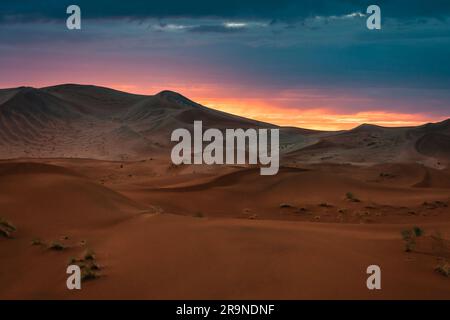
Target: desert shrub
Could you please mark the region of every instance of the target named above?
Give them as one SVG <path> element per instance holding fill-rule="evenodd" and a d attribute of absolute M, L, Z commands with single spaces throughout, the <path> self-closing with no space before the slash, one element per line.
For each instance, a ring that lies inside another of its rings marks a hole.
<path fill-rule="evenodd" d="M 44 244 L 41 239 L 37 238 L 35 238 L 31 240 L 31 245 L 38 246 L 38 245 L 42 245 Z"/>
<path fill-rule="evenodd" d="M 416 239 L 424 234 L 424 230 L 419 227 L 416 226 L 411 229 L 406 229 L 401 231 L 402 239 L 404 240 L 405 244 L 405 250 L 406 252 L 410 252 L 414 250 L 416 246 Z"/>
<path fill-rule="evenodd" d="M 72 265 L 77 263 L 78 261 L 76 258 L 72 257 L 71 256 L 68 260 L 68 265 Z"/>
<path fill-rule="evenodd" d="M 52 241 L 48 247 L 48 249 L 57 251 L 61 251 L 65 249 L 66 247 L 60 243 L 56 241 Z"/>
<path fill-rule="evenodd" d="M 405 250 L 406 252 L 410 252 L 414 250 L 416 244 L 415 239 L 415 238 L 412 231 L 408 229 L 409 230 L 403 230 L 401 231 L 402 239 L 404 240 L 405 244 Z"/>
<path fill-rule="evenodd" d="M 423 229 L 419 228 L 421 227 L 414 226 L 412 230 L 413 230 L 415 236 L 418 237 L 422 236 L 424 232 Z"/>
<path fill-rule="evenodd" d="M 12 224 L 6 220 L 1 218 L 0 219 L 0 227 L 2 227 L 10 231 L 10 232 L 17 231 L 16 227 Z"/>
<path fill-rule="evenodd" d="M 329 208 L 333 206 L 332 205 L 325 202 L 321 203 L 318 205 L 321 207 Z"/>
<path fill-rule="evenodd" d="M 10 238 L 12 233 L 16 231 L 17 231 L 16 227 L 5 219 L 0 218 L 0 235 L 7 238 Z"/>
<path fill-rule="evenodd" d="M 294 206 L 288 203 L 282 203 L 278 206 L 281 208 L 291 208 Z"/>
<path fill-rule="evenodd" d="M 98 273 L 93 270 L 90 268 L 83 268 L 81 272 L 81 279 L 82 281 L 91 280 L 95 279 L 99 277 Z"/>
<path fill-rule="evenodd" d="M 84 259 L 87 260 L 91 260 L 91 261 L 95 259 L 95 254 L 93 250 L 89 249 L 85 252 L 84 257 Z"/>
<path fill-rule="evenodd" d="M 10 232 L 8 232 L 8 231 L 1 228 L 0 229 L 0 235 L 6 238 L 9 238 L 10 236 Z"/>
<path fill-rule="evenodd" d="M 96 257 L 93 251 L 89 249 L 83 254 L 83 258 L 77 259 L 73 257 L 71 257 L 68 261 L 68 265 L 70 265 L 75 264 L 79 266 L 81 270 L 81 279 L 82 281 L 95 279 L 99 277 L 100 277 L 100 266 L 96 263 L 95 258 Z"/>
<path fill-rule="evenodd" d="M 450 264 L 446 261 L 445 260 L 441 262 L 435 267 L 435 271 L 445 276 L 445 277 L 449 277 L 450 275 Z"/>
<path fill-rule="evenodd" d="M 100 267 L 97 263 L 93 262 L 90 266 L 91 270 L 100 270 Z"/>
<path fill-rule="evenodd" d="M 352 202 L 359 202 L 361 201 L 357 198 L 355 196 L 352 192 L 347 192 L 346 195 L 347 200 L 351 201 Z"/>

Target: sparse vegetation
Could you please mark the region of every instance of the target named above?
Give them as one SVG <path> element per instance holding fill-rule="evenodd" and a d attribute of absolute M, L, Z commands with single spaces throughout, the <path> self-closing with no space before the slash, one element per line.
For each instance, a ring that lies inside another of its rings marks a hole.
<path fill-rule="evenodd" d="M 0 235 L 6 237 L 6 238 L 10 238 L 12 233 L 16 231 L 17 231 L 16 227 L 5 219 L 0 218 Z"/>
<path fill-rule="evenodd" d="M 11 231 L 15 231 L 17 230 L 15 226 L 6 220 L 1 218 L 0 219 L 0 226 L 2 226 L 11 230 Z"/>
<path fill-rule="evenodd" d="M 4 230 L 1 228 L 0 229 L 0 235 L 4 237 L 8 238 L 10 237 L 10 233 L 8 231 Z"/>
<path fill-rule="evenodd" d="M 442 236 L 440 232 L 436 231 L 431 237 L 432 241 L 432 251 L 433 255 L 437 257 L 438 263 L 436 267 L 435 266 L 435 271 L 447 277 L 450 277 L 450 264 L 448 259 L 450 258 L 450 252 L 448 247 L 447 242 Z"/>
<path fill-rule="evenodd" d="M 100 267 L 97 263 L 93 262 L 91 264 L 91 270 L 96 270 L 96 271 L 100 270 Z"/>
<path fill-rule="evenodd" d="M 424 232 L 423 229 L 419 228 L 421 227 L 414 226 L 413 229 L 414 234 L 417 238 L 418 237 L 422 236 Z"/>
<path fill-rule="evenodd" d="M 74 257 L 70 257 L 68 261 L 68 265 L 72 265 L 76 263 L 77 262 L 79 261 L 75 258 Z"/>
<path fill-rule="evenodd" d="M 89 249 L 83 254 L 83 258 L 79 259 L 72 257 L 68 260 L 68 265 L 76 264 L 80 267 L 81 271 L 81 280 L 83 281 L 96 279 L 100 276 L 99 272 L 101 269 L 100 265 L 97 264 L 96 260 L 96 256 L 93 250 Z"/>
<path fill-rule="evenodd" d="M 85 252 L 84 257 L 85 260 L 89 260 L 91 261 L 95 260 L 95 254 L 93 250 L 89 249 Z"/>
<path fill-rule="evenodd" d="M 42 245 L 44 244 L 41 239 L 37 238 L 35 238 L 31 240 L 31 245 L 37 246 Z"/>
<path fill-rule="evenodd" d="M 346 195 L 347 200 L 351 201 L 352 202 L 360 202 L 360 200 L 356 197 L 355 196 L 352 192 L 347 192 Z"/>
<path fill-rule="evenodd" d="M 66 249 L 66 247 L 60 243 L 56 241 L 54 241 L 49 244 L 48 249 L 56 251 L 61 251 L 65 249 Z"/>
<path fill-rule="evenodd" d="M 443 260 L 435 267 L 435 271 L 445 276 L 445 277 L 449 277 L 450 275 L 450 265 L 447 261 Z"/>
<path fill-rule="evenodd" d="M 416 239 L 424 234 L 424 230 L 419 227 L 416 226 L 411 229 L 406 229 L 401 231 L 402 239 L 404 240 L 405 244 L 405 251 L 407 252 L 411 252 L 415 249 L 416 245 Z"/>
<path fill-rule="evenodd" d="M 93 270 L 90 268 L 84 267 L 86 268 L 82 268 L 81 273 L 81 279 L 82 281 L 91 280 L 95 279 L 99 277 L 98 273 Z"/>
<path fill-rule="evenodd" d="M 321 203 L 320 202 L 319 206 L 322 207 L 328 208 L 333 207 L 332 205 L 325 202 Z"/>
<path fill-rule="evenodd" d="M 401 232 L 402 238 L 405 242 L 405 250 L 406 252 L 410 252 L 414 249 L 415 245 L 415 240 L 412 235 L 413 235 L 412 231 L 410 230 L 402 230 Z"/>
<path fill-rule="evenodd" d="M 447 208 L 448 206 L 448 202 L 438 201 L 434 201 L 430 202 L 424 201 L 426 202 L 423 202 L 422 206 L 426 207 L 428 209 Z"/>

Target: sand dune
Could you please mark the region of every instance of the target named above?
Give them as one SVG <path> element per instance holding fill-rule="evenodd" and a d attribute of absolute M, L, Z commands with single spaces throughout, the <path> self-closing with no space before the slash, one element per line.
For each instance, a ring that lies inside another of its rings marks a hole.
<path fill-rule="evenodd" d="M 370 299 L 423 298 L 449 298 L 448 280 L 433 271 L 436 261 L 430 245 L 421 247 L 424 253 L 405 253 L 400 235 L 402 229 L 418 224 L 430 235 L 438 229 L 446 238 L 450 235 L 450 213 L 448 207 L 424 208 L 422 202 L 449 201 L 448 189 L 405 187 L 396 187 L 379 182 L 366 182 L 374 172 L 387 167 L 359 168 L 359 175 L 347 177 L 349 166 L 328 167 L 319 165 L 302 168 L 282 168 L 279 175 L 262 179 L 257 174 L 256 169 L 234 168 L 226 175 L 210 172 L 196 181 L 191 173 L 157 176 L 134 180 L 133 176 L 146 175 L 146 162 L 125 163 L 121 170 L 134 173 L 131 179 L 127 174 L 95 183 L 105 172 L 116 173 L 121 163 L 86 160 L 55 159 L 43 164 L 27 161 L 0 163 L 0 203 L 4 218 L 14 222 L 18 230 L 13 239 L 0 239 L 0 254 L 2 258 L 0 298 L 120 298 L 159 299 L 170 298 L 193 299 L 237 299 L 366 298 Z M 69 258 L 81 256 L 86 249 L 95 250 L 101 269 L 100 278 L 83 283 L 83 290 L 77 293 L 65 289 L 65 267 Z M 365 287 L 365 268 L 373 262 L 383 267 L 383 291 L 369 292 Z M 54 252 L 44 246 L 31 246 L 30 241 L 37 237 L 47 242 L 57 240 L 67 248 Z M 395 178 L 407 184 L 400 172 L 407 174 L 422 167 L 395 165 Z M 349 202 L 342 193 L 347 190 L 353 191 L 361 202 Z M 162 172 L 164 163 L 156 161 L 152 167 Z M 344 221 L 337 210 L 346 208 L 348 215 Z M 292 207 L 280 208 L 280 202 L 289 202 Z M 319 204 L 326 199 L 330 206 L 325 208 Z M 160 187 L 152 189 L 153 181 L 158 181 Z"/>
<path fill-rule="evenodd" d="M 2 215 L 11 219 L 23 229 L 35 232 L 35 236 L 44 235 L 77 228 L 99 227 L 117 222 L 129 217 L 132 213 L 146 210 L 145 206 L 138 204 L 111 190 L 91 181 L 79 174 L 65 168 L 46 164 L 26 163 L 1 163 L 0 168 L 0 186 Z"/>
<path fill-rule="evenodd" d="M 192 129 L 194 120 L 202 120 L 204 128 L 272 128 L 276 126 L 214 110 L 200 105 L 175 92 L 165 91 L 153 96 L 135 95 L 102 87 L 69 84 L 38 89 L 25 87 L 0 90 L 0 158 L 45 158 L 54 157 L 91 158 L 107 160 L 140 160 L 160 154 L 166 154 L 171 146 L 170 133 L 177 128 Z M 352 130 L 335 132 L 323 132 L 296 128 L 280 127 L 280 142 L 283 158 L 292 159 L 304 162 L 364 163 L 395 162 L 419 162 L 432 167 L 446 167 L 449 161 L 449 120 L 440 123 L 408 128 L 388 128 L 371 125 L 362 125 Z"/>
<path fill-rule="evenodd" d="M 365 124 L 349 131 L 325 132 L 295 128 L 280 128 L 281 166 L 276 176 L 261 176 L 256 166 L 239 166 L 173 165 L 170 160 L 169 133 L 176 127 L 192 128 L 193 120 L 204 120 L 204 127 L 231 128 L 271 128 L 275 126 L 213 110 L 200 105 L 175 92 L 165 91 L 153 96 L 136 95 L 94 86 L 63 85 L 38 89 L 24 87 L 0 90 L 0 159 L 0 203 L 0 231 L 9 228 L 0 234 L 0 299 L 97 299 L 110 298 L 169 299 L 403 299 L 408 298 L 449 299 L 448 279 L 434 270 L 437 265 L 450 259 L 450 216 L 449 121 L 408 128 L 387 128 Z M 67 264 L 79 262 L 88 250 L 95 252 L 97 278 L 84 282 L 82 291 L 68 291 L 65 285 Z M 369 291 L 366 287 L 366 267 L 377 263 L 382 269 L 382 291 Z M 414 227 L 425 231 L 413 251 L 407 253 L 400 231 Z"/>

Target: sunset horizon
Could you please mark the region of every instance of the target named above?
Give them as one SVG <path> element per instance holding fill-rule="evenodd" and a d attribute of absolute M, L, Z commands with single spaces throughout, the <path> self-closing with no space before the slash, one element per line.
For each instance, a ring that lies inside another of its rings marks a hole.
<path fill-rule="evenodd" d="M 63 83 L 33 84 L 7 86 L 0 89 L 10 89 L 20 87 L 30 87 L 38 89 L 48 87 L 63 85 L 78 85 L 103 87 L 132 94 L 143 95 L 155 95 L 163 91 L 173 91 L 178 93 L 197 103 L 209 108 L 239 116 L 280 126 L 291 127 L 323 131 L 332 131 L 349 130 L 357 127 L 363 124 L 368 124 L 386 127 L 411 127 L 418 126 L 429 123 L 435 123 L 447 120 L 450 116 L 432 117 L 425 114 L 403 114 L 373 110 L 350 114 L 335 113 L 332 109 L 326 109 L 306 108 L 299 110 L 292 108 L 284 108 L 261 98 L 255 99 L 239 99 L 231 97 L 221 97 L 214 94 L 212 98 L 205 96 L 204 91 L 195 88 L 161 87 L 153 87 L 149 89 L 137 87 L 131 84 L 104 84 L 61 82 Z"/>

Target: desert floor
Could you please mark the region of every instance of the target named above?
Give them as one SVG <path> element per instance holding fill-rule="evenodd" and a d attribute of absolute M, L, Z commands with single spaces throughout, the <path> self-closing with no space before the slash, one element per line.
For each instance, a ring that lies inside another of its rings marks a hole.
<path fill-rule="evenodd" d="M 16 227 L 14 232 L 4 221 L 2 227 L 11 237 L 0 236 L 0 299 L 325 299 L 450 299 L 450 279 L 435 271 L 435 267 L 449 258 L 450 220 L 450 170 L 431 169 L 417 164 L 389 164 L 364 166 L 329 164 L 285 165 L 276 176 L 260 176 L 258 168 L 243 167 L 193 166 L 173 167 L 166 159 L 157 158 L 134 162 L 113 162 L 84 159 L 10 160 L 0 161 L 0 217 Z M 71 258 L 78 264 L 86 264 L 97 278 L 83 281 L 82 290 L 69 291 L 66 287 L 66 268 Z M 382 289 L 370 291 L 366 286 L 366 268 L 373 264 L 380 265 L 382 273 Z M 424 230 L 412 252 L 407 252 L 400 232 L 416 226 Z M 94 253 L 84 258 L 88 251 Z"/>

